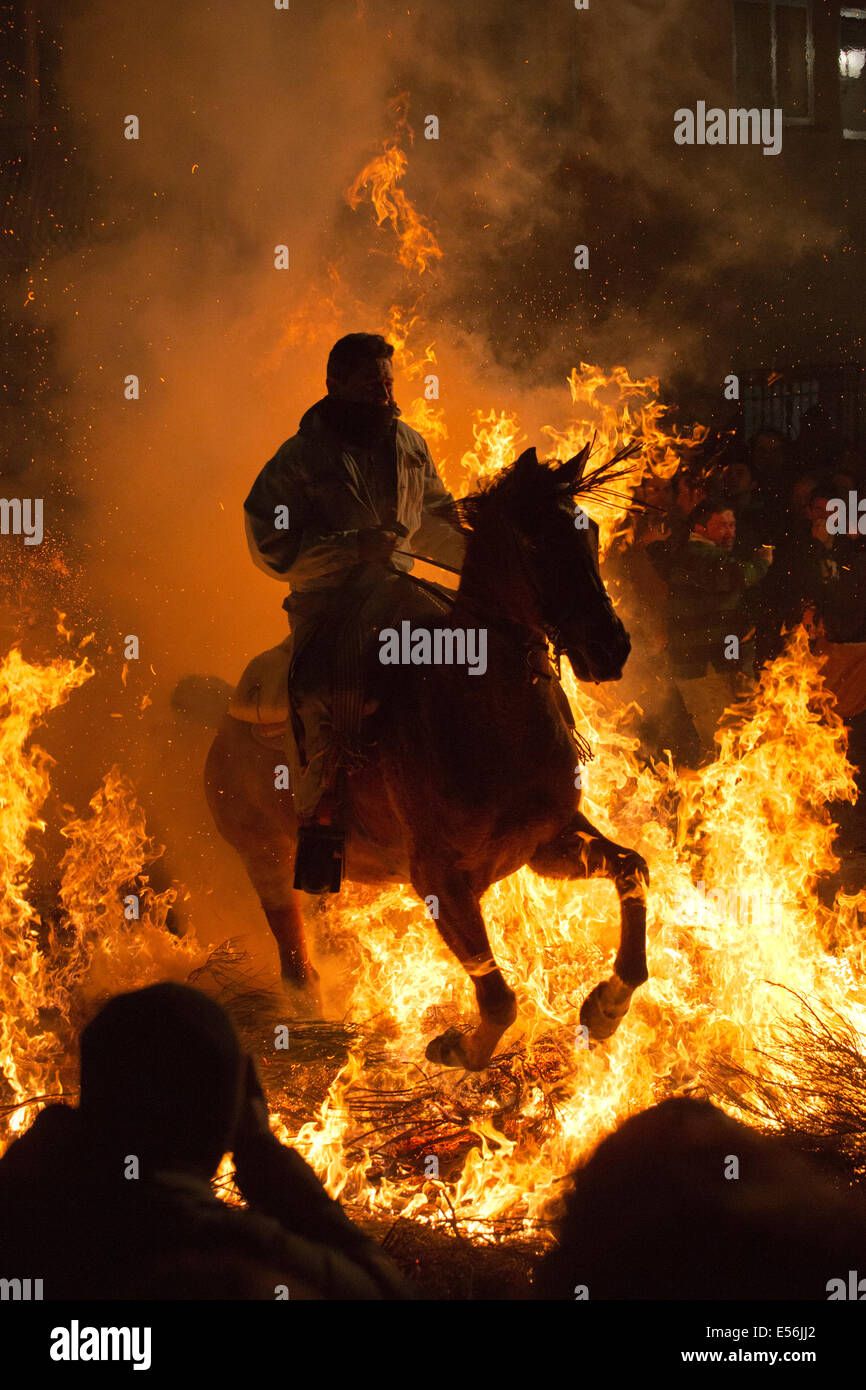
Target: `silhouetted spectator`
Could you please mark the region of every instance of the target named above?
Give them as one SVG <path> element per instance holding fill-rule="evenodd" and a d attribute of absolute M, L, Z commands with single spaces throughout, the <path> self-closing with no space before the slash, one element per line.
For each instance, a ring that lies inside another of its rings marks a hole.
<path fill-rule="evenodd" d="M 759 1134 L 705 1101 L 675 1097 L 625 1121 L 574 1174 L 555 1248 L 535 1271 L 537 1296 L 544 1299 L 639 1300 L 828 1299 L 830 1280 L 848 1281 L 849 1269 L 863 1271 L 866 1225 L 862 1200 L 837 1192 L 821 1174 L 776 1139 Z"/>
<path fill-rule="evenodd" d="M 687 541 L 689 532 L 688 519 L 694 508 L 707 497 L 707 484 L 699 472 L 685 468 L 680 468 L 674 477 L 672 505 L 668 514 L 668 526 L 669 534 L 668 549 L 671 554 Z"/>
<path fill-rule="evenodd" d="M 81 1039 L 81 1107 L 48 1106 L 0 1161 L 0 1243 L 4 1277 L 42 1277 L 45 1298 L 275 1298 L 278 1285 L 292 1298 L 377 1299 L 409 1296 L 390 1260 L 347 1217 L 302 1158 L 269 1132 L 266 1106 L 251 1058 L 244 1055 L 225 1011 L 197 990 L 168 982 L 115 998 L 86 1026 Z M 215 1197 L 209 1181 L 226 1151 L 234 1151 L 237 1184 L 249 1209 L 231 1208 Z"/>
<path fill-rule="evenodd" d="M 619 691 L 624 704 L 634 701 L 639 710 L 638 731 L 643 749 L 652 756 L 660 756 L 669 748 L 678 761 L 687 761 L 697 753 L 697 737 L 670 674 L 667 658 L 668 635 L 665 620 L 667 585 L 662 576 L 662 564 L 650 558 L 650 547 L 666 556 L 672 543 L 670 519 L 674 503 L 673 480 L 648 473 L 635 493 L 635 500 L 647 508 L 634 514 L 632 529 L 628 537 L 614 544 L 607 560 L 614 566 L 627 618 L 640 628 L 643 640 L 633 648 Z"/>
<path fill-rule="evenodd" d="M 751 467 L 745 459 L 733 459 L 725 468 L 723 475 L 723 498 L 730 506 L 736 518 L 736 554 L 749 558 L 757 548 L 769 541 L 771 527 L 767 518 L 767 505 L 758 493 Z"/>
<path fill-rule="evenodd" d="M 735 693 L 735 674 L 749 674 L 751 653 L 738 609 L 745 590 L 767 573 L 773 554 L 766 546 L 746 561 L 732 555 L 737 528 L 734 515 L 725 504 L 708 501 L 699 504 L 691 514 L 689 540 L 666 570 L 669 589 L 667 608 L 670 665 L 673 677 L 699 736 L 702 756 L 712 752 L 713 736 L 720 715 Z M 729 639 L 736 637 L 739 649 Z"/>
<path fill-rule="evenodd" d="M 857 642 L 866 639 L 866 548 L 863 537 L 838 533 L 827 525 L 833 516 L 832 500 L 837 495 L 833 481 L 825 478 L 813 488 L 801 521 L 794 518 L 788 535 L 778 549 L 772 571 L 760 588 L 763 611 L 759 641 L 760 660 L 769 659 L 778 654 L 784 643 L 782 627 L 789 629 L 801 620 L 804 609 L 812 608 L 822 623 L 827 637 L 833 643 Z M 847 491 L 842 498 L 847 504 Z"/>
<path fill-rule="evenodd" d="M 810 529 L 809 511 L 811 503 L 811 498 L 818 483 L 818 475 L 814 472 L 805 472 L 797 475 L 790 490 L 789 501 L 789 510 L 794 528 L 798 521 L 803 523 L 806 531 Z"/>
<path fill-rule="evenodd" d="M 847 444 L 841 448 L 833 461 L 834 479 L 844 477 L 849 480 L 848 485 L 859 490 L 862 496 L 866 487 L 866 462 L 862 451 Z"/>

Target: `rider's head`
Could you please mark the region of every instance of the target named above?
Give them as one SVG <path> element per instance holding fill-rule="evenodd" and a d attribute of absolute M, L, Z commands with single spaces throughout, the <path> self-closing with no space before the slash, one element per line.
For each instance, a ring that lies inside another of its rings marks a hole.
<path fill-rule="evenodd" d="M 393 405 L 394 375 L 392 361 L 394 349 L 381 335 L 356 333 L 341 338 L 331 350 L 327 365 L 327 388 L 329 396 L 349 402 L 382 405 Z"/>
<path fill-rule="evenodd" d="M 400 413 L 394 399 L 393 347 L 381 335 L 356 333 L 345 336 L 336 343 L 330 353 L 327 366 L 327 417 L 334 431 L 349 441 L 369 444 L 384 436 Z"/>

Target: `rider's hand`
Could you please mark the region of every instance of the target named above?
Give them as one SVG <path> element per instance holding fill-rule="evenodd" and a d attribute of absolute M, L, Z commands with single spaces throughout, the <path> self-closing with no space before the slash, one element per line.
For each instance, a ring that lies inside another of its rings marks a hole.
<path fill-rule="evenodd" d="M 380 528 L 367 528 L 358 531 L 358 555 L 360 560 L 366 563 L 376 563 L 387 564 L 390 560 L 395 546 L 399 538 L 396 532 Z"/>

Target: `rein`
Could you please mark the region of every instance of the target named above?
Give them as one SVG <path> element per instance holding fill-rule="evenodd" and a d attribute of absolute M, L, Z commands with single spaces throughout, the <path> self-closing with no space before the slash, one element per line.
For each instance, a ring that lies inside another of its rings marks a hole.
<path fill-rule="evenodd" d="M 541 679 L 552 681 L 555 677 L 561 688 L 561 660 L 563 649 L 560 644 L 561 629 L 557 626 L 550 637 L 544 629 L 520 622 L 503 613 L 491 615 L 480 610 L 464 597 L 463 604 L 471 611 L 476 611 L 489 625 L 499 629 L 507 638 L 516 630 L 530 636 L 519 643 L 524 652 L 524 660 L 531 684 L 536 684 Z M 586 763 L 595 759 L 592 748 L 575 727 L 572 711 L 563 690 L 561 704 L 579 763 Z M 454 607 L 458 598 L 445 593 L 433 583 L 412 575 L 406 575 L 409 579 L 429 592 L 439 601 Z M 528 586 L 537 604 L 539 597 L 519 541 L 513 536 L 516 551 Z M 459 576 L 461 571 L 443 562 L 407 551 L 400 551 L 401 554 Z M 533 652 L 542 652 L 543 670 L 536 669 L 532 664 Z M 552 664 L 547 650 L 552 644 L 554 652 Z"/>

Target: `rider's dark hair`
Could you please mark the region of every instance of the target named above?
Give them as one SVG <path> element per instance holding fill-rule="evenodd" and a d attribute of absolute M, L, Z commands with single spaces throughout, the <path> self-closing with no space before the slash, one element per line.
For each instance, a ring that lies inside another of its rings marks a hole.
<path fill-rule="evenodd" d="M 394 348 L 380 334 L 354 333 L 343 337 L 332 347 L 327 364 L 327 376 L 344 383 L 354 371 L 372 361 L 393 356 Z"/>

